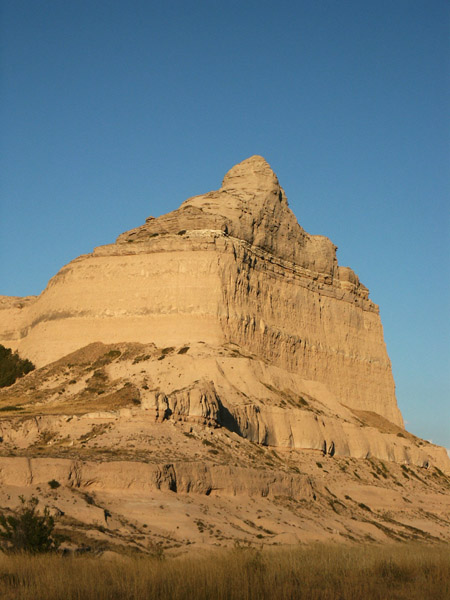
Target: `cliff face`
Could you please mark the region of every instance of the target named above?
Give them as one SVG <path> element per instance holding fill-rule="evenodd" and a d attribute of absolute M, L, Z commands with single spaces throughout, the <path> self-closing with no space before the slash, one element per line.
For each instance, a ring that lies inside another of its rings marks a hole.
<path fill-rule="evenodd" d="M 342 403 L 352 408 L 376 412 L 394 423 L 402 425 L 402 419 L 396 404 L 394 386 L 377 307 L 368 297 L 368 291 L 349 268 L 337 266 L 336 247 L 326 237 L 309 235 L 300 226 L 288 206 L 285 194 L 271 168 L 262 157 L 254 156 L 233 167 L 226 175 L 219 190 L 186 200 L 179 209 L 155 219 L 150 216 L 144 225 L 119 236 L 115 244 L 96 248 L 92 254 L 81 256 L 67 265 L 51 280 L 41 296 L 24 300 L 3 298 L 0 304 L 0 343 L 15 348 L 41 367 L 91 342 L 152 342 L 161 347 L 201 342 L 216 346 L 233 343 L 260 358 L 309 380 L 325 384 Z"/>

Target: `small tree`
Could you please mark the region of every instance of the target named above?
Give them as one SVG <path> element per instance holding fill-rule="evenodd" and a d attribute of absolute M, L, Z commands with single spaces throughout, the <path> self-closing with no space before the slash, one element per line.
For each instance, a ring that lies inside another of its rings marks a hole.
<path fill-rule="evenodd" d="M 13 353 L 11 349 L 7 348 L 0 344 L 0 387 L 6 387 L 11 385 L 20 377 L 35 369 L 35 366 L 27 359 L 20 358 L 17 352 Z"/>
<path fill-rule="evenodd" d="M 36 509 L 39 502 L 38 498 L 33 496 L 27 501 L 21 496 L 21 506 L 18 512 L 17 516 L 6 516 L 0 513 L 0 539 L 5 550 L 12 552 L 19 552 L 38 553 L 55 551 L 59 546 L 59 541 L 53 536 L 53 532 L 55 524 L 52 516 L 50 516 L 47 506 L 41 516 Z"/>

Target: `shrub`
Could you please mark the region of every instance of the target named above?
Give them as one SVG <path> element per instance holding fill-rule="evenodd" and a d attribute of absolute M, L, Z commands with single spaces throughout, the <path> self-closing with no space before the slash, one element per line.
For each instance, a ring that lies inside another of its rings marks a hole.
<path fill-rule="evenodd" d="M 23 410 L 23 407 L 15 405 L 6 405 L 0 408 L 0 412 L 4 412 L 15 411 Z"/>
<path fill-rule="evenodd" d="M 10 386 L 20 377 L 35 369 L 35 366 L 27 359 L 21 359 L 16 351 L 13 353 L 11 349 L 0 345 L 0 387 Z"/>
<path fill-rule="evenodd" d="M 55 551 L 59 546 L 59 541 L 53 536 L 53 532 L 55 524 L 52 516 L 50 516 L 47 506 L 41 516 L 37 511 L 39 500 L 33 496 L 27 501 L 21 496 L 21 506 L 17 516 L 7 516 L 0 514 L 0 538 L 6 551 L 13 552 L 41 553 Z"/>
<path fill-rule="evenodd" d="M 162 355 L 166 355 L 174 351 L 175 348 L 173 347 L 166 347 L 162 349 L 161 352 Z"/>
<path fill-rule="evenodd" d="M 148 354 L 146 355 L 141 355 L 134 358 L 133 363 L 133 364 L 137 364 L 143 361 L 146 361 L 150 359 L 150 355 Z"/>
<path fill-rule="evenodd" d="M 49 485 L 51 489 L 57 489 L 61 485 L 57 480 L 53 479 L 52 480 L 48 482 L 48 486 Z"/>

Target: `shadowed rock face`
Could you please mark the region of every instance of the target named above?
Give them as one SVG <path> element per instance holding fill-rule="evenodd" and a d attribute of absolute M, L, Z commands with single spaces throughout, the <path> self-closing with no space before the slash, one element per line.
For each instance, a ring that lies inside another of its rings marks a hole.
<path fill-rule="evenodd" d="M 185 201 L 177 210 L 157 218 L 149 217 L 144 225 L 119 236 L 115 244 L 96 248 L 93 253 L 79 257 L 60 270 L 39 297 L 26 300 L 3 298 L 0 307 L 0 343 L 17 349 L 40 367 L 92 342 L 152 342 L 161 347 L 205 342 L 216 348 L 231 342 L 257 357 L 308 380 L 322 383 L 344 404 L 355 409 L 372 411 L 401 426 L 403 422 L 396 404 L 394 386 L 377 307 L 368 297 L 368 292 L 350 268 L 338 266 L 334 245 L 326 237 L 309 235 L 300 226 L 288 206 L 285 194 L 268 163 L 261 156 L 253 156 L 232 168 L 225 176 L 220 189 Z"/>

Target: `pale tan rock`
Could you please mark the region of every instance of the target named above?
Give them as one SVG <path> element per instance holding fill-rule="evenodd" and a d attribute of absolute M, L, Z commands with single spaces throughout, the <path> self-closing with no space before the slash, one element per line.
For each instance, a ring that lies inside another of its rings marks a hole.
<path fill-rule="evenodd" d="M 430 465 L 450 474 L 450 461 L 444 449 L 419 439 L 377 413 L 349 408 L 322 383 L 305 379 L 297 373 L 270 364 L 252 355 L 243 355 L 237 346 L 231 345 L 216 348 L 205 344 L 159 349 L 153 345 L 123 344 L 112 346 L 95 343 L 70 355 L 53 364 L 34 371 L 11 387 L 0 390 L 0 450 L 8 452 L 14 449 L 28 452 L 34 447 L 45 446 L 45 453 L 57 452 L 61 449 L 78 452 L 84 442 L 107 440 L 106 446 L 121 454 L 131 442 L 136 452 L 147 451 L 147 437 L 135 442 L 136 432 L 154 428 L 155 423 L 186 423 L 214 428 L 222 427 L 253 443 L 286 451 L 314 450 L 321 453 L 324 446 L 337 457 L 373 458 L 420 467 Z"/>
<path fill-rule="evenodd" d="M 233 344 L 217 347 L 201 344 L 161 349 L 152 344 L 123 343 L 107 346 L 97 342 L 32 372 L 8 388 L 0 390 L 0 507 L 17 509 L 20 496 L 36 495 L 57 519 L 58 525 L 86 544 L 116 551 L 128 546 L 150 553 L 162 543 L 166 550 L 253 543 L 273 544 L 315 541 L 386 541 L 397 540 L 450 541 L 449 461 L 443 449 L 419 439 L 376 413 L 348 408 L 323 383 L 304 379 L 297 373 L 267 363 Z"/>
<path fill-rule="evenodd" d="M 18 350 L 39 365 L 43 365 L 91 342 L 101 341 L 107 343 L 131 341 L 167 346 L 188 344 L 202 341 L 216 346 L 231 342 L 306 379 L 324 383 L 343 403 L 355 408 L 377 412 L 393 422 L 402 425 L 402 419 L 396 404 L 394 386 L 377 307 L 368 298 L 368 291 L 349 268 L 338 267 L 334 245 L 327 238 L 309 235 L 299 226 L 274 173 L 262 157 L 254 156 L 233 167 L 226 175 L 220 190 L 189 199 L 176 211 L 155 219 L 149 218 L 143 226 L 119 236 L 116 244 L 102 247 L 71 262 L 58 273 L 39 297 L 20 309 L 13 302 L 0 322 L 0 343 Z"/>
<path fill-rule="evenodd" d="M 326 237 L 309 235 L 298 224 L 275 175 L 265 160 L 256 155 L 230 169 L 220 190 L 186 200 L 179 209 L 121 235 L 115 244 L 100 247 L 64 266 L 38 298 L 0 298 L 0 342 L 34 360 L 39 368 L 0 392 L 0 506 L 16 510 L 21 495 L 39 497 L 66 532 L 115 554 L 126 546 L 144 552 L 210 549 L 218 545 L 295 543 L 315 541 L 450 541 L 450 461 L 445 450 L 405 432 L 395 398 L 394 385 L 377 307 L 351 268 L 338 266 L 335 247 Z"/>

